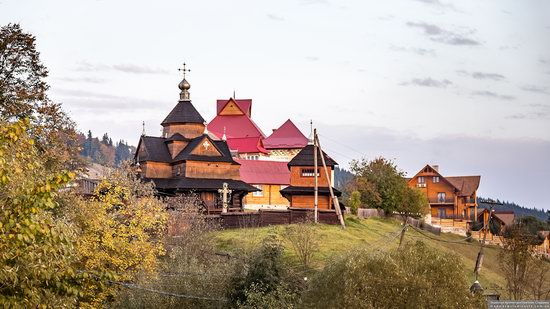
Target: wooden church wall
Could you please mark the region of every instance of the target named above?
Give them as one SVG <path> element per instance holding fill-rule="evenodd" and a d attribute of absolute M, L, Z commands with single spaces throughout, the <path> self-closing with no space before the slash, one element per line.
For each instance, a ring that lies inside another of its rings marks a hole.
<path fill-rule="evenodd" d="M 187 138 L 191 139 L 199 136 L 203 134 L 205 126 L 202 124 L 195 124 L 188 123 L 184 124 L 172 124 L 165 126 L 163 130 L 163 134 L 167 137 L 169 137 L 176 133 L 178 133 Z"/>
<path fill-rule="evenodd" d="M 172 176 L 172 168 L 169 163 L 153 162 L 145 162 L 140 165 L 142 172 L 147 178 L 168 178 Z"/>
<path fill-rule="evenodd" d="M 216 163 L 197 161 L 187 161 L 186 166 L 185 176 L 192 178 L 206 178 L 227 179 L 240 180 L 239 165 L 233 165 L 229 163 L 222 162 Z"/>
<path fill-rule="evenodd" d="M 313 208 L 314 206 L 314 196 L 312 195 L 292 195 L 291 207 L 302 208 Z M 331 209 L 331 204 L 330 197 L 328 196 L 318 196 L 318 208 L 321 209 Z"/>

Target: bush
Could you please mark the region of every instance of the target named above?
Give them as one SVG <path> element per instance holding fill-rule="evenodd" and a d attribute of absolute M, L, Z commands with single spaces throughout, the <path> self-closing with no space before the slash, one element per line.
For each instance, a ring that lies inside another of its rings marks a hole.
<path fill-rule="evenodd" d="M 353 252 L 342 257 L 331 263 L 313 279 L 303 298 L 305 308 L 476 308 L 483 307 L 483 301 L 480 296 L 472 296 L 469 292 L 469 286 L 461 259 L 455 255 L 447 253 L 442 254 L 420 242 L 410 245 L 406 245 L 403 251 L 394 251 L 388 254 L 374 254 L 366 249 Z"/>

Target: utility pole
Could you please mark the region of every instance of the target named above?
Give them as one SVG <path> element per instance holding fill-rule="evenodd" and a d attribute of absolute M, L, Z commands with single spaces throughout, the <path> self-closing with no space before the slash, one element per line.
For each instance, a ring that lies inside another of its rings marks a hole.
<path fill-rule="evenodd" d="M 484 227 L 484 236 L 480 246 L 480 250 L 477 257 L 474 272 L 476 277 L 476 281 L 478 281 L 478 276 L 482 266 L 484 253 L 484 249 L 486 241 L 487 231 L 489 229 L 491 222 L 492 218 L 493 208 L 496 205 L 502 205 L 502 203 L 495 202 L 494 200 L 488 200 L 484 202 L 491 205 L 490 206 L 489 211 L 489 216 L 487 224 Z"/>
<path fill-rule="evenodd" d="M 318 224 L 318 149 L 317 144 L 314 140 L 313 147 L 314 145 L 314 222 Z M 313 132 L 314 138 L 317 134 L 316 133 L 316 129 L 314 129 Z"/>
<path fill-rule="evenodd" d="M 345 229 L 345 223 L 340 207 L 339 202 L 337 198 L 334 194 L 332 187 L 332 182 L 329 174 L 328 171 L 325 159 L 318 137 L 316 130 L 314 132 L 314 143 L 318 148 L 321 155 L 321 159 L 325 173 L 328 184 L 330 194 L 333 200 L 333 204 L 340 223 L 343 229 Z"/>

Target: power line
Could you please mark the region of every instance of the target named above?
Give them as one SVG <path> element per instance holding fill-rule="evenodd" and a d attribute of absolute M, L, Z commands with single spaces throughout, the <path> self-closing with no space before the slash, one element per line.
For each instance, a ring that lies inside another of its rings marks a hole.
<path fill-rule="evenodd" d="M 328 140 L 345 147 L 357 153 L 363 157 L 367 157 L 363 152 L 359 151 L 352 147 L 343 143 L 338 141 L 339 140 L 333 139 L 323 134 L 318 134 L 324 138 L 328 139 Z"/>
<path fill-rule="evenodd" d="M 132 284 L 120 282 L 112 281 L 108 281 L 111 283 L 115 284 L 120 285 L 127 288 L 139 290 L 146 291 L 154 293 L 161 295 L 169 296 L 178 298 L 195 299 L 199 300 L 220 301 L 227 301 L 227 299 L 223 298 L 215 298 L 211 297 L 199 296 L 184 294 L 178 294 L 170 292 L 157 290 L 156 289 L 148 288 Z"/>

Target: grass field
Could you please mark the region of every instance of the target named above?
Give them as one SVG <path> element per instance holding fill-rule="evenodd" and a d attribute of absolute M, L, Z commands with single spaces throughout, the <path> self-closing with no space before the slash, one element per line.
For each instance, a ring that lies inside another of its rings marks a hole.
<path fill-rule="evenodd" d="M 330 258 L 358 248 L 367 248 L 373 251 L 385 251 L 397 248 L 399 239 L 399 233 L 402 228 L 401 224 L 393 219 L 376 218 L 366 219 L 359 219 L 355 217 L 347 217 L 346 222 L 347 229 L 343 230 L 338 226 L 319 224 L 316 228 L 319 239 L 319 250 L 315 253 L 312 265 L 314 269 L 322 269 L 326 263 L 330 262 Z M 470 282 L 474 281 L 473 271 L 479 247 L 479 242 L 471 242 L 461 241 L 465 237 L 444 233 L 440 237 L 427 232 L 419 232 L 409 227 L 405 237 L 405 242 L 421 240 L 430 246 L 438 250 L 455 253 L 461 257 L 465 270 L 469 275 Z M 233 229 L 215 232 L 215 242 L 219 249 L 227 252 L 234 253 L 253 250 L 268 233 L 275 233 L 282 236 L 285 226 L 268 227 L 244 229 Z M 480 283 L 485 288 L 490 288 L 495 286 L 504 287 L 505 282 L 500 272 L 498 262 L 498 247 L 487 246 L 480 276 Z M 285 257 L 289 263 L 298 265 L 298 261 L 290 246 L 285 246 Z"/>

